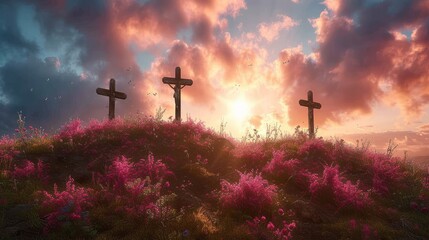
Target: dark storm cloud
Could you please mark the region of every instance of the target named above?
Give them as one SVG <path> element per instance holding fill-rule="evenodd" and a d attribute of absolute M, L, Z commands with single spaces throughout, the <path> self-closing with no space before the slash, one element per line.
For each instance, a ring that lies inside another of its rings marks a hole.
<path fill-rule="evenodd" d="M 35 53 L 39 50 L 36 44 L 24 38 L 18 26 L 17 19 L 18 5 L 10 1 L 0 1 L 0 50 L 1 54 L 0 61 L 5 60 L 5 58 L 19 56 L 27 56 Z"/>
<path fill-rule="evenodd" d="M 79 76 L 74 73 L 69 71 L 59 70 L 57 61 L 52 58 L 47 58 L 43 60 L 33 57 L 18 61 L 12 60 L 0 68 L 0 88 L 7 102 L 0 102 L 0 135 L 9 134 L 17 127 L 17 113 L 21 111 L 26 118 L 27 126 L 41 127 L 48 131 L 55 130 L 71 118 L 81 117 L 85 120 L 92 118 L 101 118 L 108 112 L 105 107 L 107 100 L 103 99 L 95 94 L 95 86 L 94 82 L 88 81 L 82 81 Z"/>

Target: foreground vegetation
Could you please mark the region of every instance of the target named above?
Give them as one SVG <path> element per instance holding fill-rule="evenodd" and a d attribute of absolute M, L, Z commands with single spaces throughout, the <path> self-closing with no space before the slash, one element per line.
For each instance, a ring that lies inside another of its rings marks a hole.
<path fill-rule="evenodd" d="M 79 120 L 70 121 L 56 134 L 49 136 L 37 129 L 27 128 L 21 123 L 14 137 L 2 137 L 0 144 L 0 239 L 207 239 L 429 239 L 429 190 L 427 173 L 388 155 L 348 146 L 342 141 L 328 141 L 321 139 L 309 139 L 299 130 L 292 136 L 268 139 L 255 138 L 249 142 L 239 142 L 205 128 L 203 124 L 190 121 L 181 124 L 147 118 L 106 122 L 92 121 L 85 128 Z"/>

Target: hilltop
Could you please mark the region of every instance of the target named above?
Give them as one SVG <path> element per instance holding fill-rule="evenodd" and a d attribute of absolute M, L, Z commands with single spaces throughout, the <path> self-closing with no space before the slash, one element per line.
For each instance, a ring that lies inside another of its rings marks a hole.
<path fill-rule="evenodd" d="M 130 120 L 92 121 L 85 126 L 78 120 L 70 121 L 54 135 L 47 135 L 37 129 L 21 126 L 14 137 L 2 137 L 0 143 L 0 239 L 74 239 L 78 238 L 97 239 L 429 239 L 429 179 L 423 170 L 390 156 L 352 147 L 341 141 L 328 141 L 320 138 L 308 139 L 305 133 L 298 131 L 288 137 L 265 139 L 256 138 L 247 142 L 240 142 L 206 128 L 203 124 L 189 120 L 180 124 L 148 118 Z"/>

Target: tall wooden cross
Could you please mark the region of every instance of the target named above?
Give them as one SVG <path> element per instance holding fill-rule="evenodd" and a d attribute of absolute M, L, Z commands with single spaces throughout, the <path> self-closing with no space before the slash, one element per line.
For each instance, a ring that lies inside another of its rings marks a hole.
<path fill-rule="evenodd" d="M 169 85 L 173 90 L 174 88 L 174 94 L 173 96 L 175 100 L 175 121 L 181 122 L 181 89 L 185 87 L 186 86 L 191 86 L 194 82 L 190 79 L 182 79 L 181 76 L 181 71 L 180 67 L 176 67 L 175 72 L 175 78 L 167 77 L 162 78 L 162 82 Z"/>
<path fill-rule="evenodd" d="M 96 93 L 100 95 L 107 96 L 109 97 L 109 120 L 111 120 L 115 118 L 115 102 L 116 98 L 121 99 L 126 99 L 127 97 L 127 95 L 125 93 L 121 92 L 117 92 L 115 89 L 115 81 L 114 79 L 110 79 L 110 84 L 109 89 L 98 88 L 96 89 Z"/>
<path fill-rule="evenodd" d="M 315 135 L 314 130 L 314 116 L 313 109 L 319 109 L 321 108 L 321 104 L 317 102 L 313 102 L 313 95 L 312 91 L 308 91 L 307 96 L 308 94 L 308 100 L 299 100 L 299 104 L 308 108 L 309 135 L 310 138 L 314 138 Z"/>

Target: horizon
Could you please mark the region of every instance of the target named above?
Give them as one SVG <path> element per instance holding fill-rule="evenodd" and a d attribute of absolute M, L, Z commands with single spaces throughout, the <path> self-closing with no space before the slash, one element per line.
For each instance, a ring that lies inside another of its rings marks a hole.
<path fill-rule="evenodd" d="M 27 124 L 53 132 L 70 119 L 79 118 L 86 122 L 92 119 L 107 119 L 108 98 L 96 94 L 96 88 L 108 88 L 110 78 L 116 79 L 116 91 L 124 92 L 129 98 L 116 102 L 116 115 L 122 117 L 138 114 L 154 116 L 158 108 L 166 109 L 164 120 L 174 117 L 173 91 L 161 81 L 163 77 L 173 77 L 177 66 L 182 68 L 181 77 L 193 80 L 193 85 L 182 89 L 182 120 L 189 116 L 217 131 L 222 123 L 227 123 L 225 131 L 238 140 L 248 130 L 256 129 L 264 135 L 266 124 L 279 124 L 285 133 L 292 133 L 297 125 L 307 130 L 307 109 L 297 104 L 300 99 L 307 99 L 307 91 L 312 89 L 315 101 L 321 103 L 322 108 L 314 110 L 316 133 L 326 139 L 337 137 L 350 143 L 367 139 L 379 151 L 386 150 L 390 139 L 397 145 L 396 154 L 401 157 L 406 150 L 409 157 L 429 158 L 429 69 L 425 66 L 429 59 L 429 3 L 423 0 L 397 1 L 366 0 L 362 1 L 329 0 L 317 2 L 308 0 L 271 0 L 260 2 L 254 0 L 190 1 L 171 0 L 95 1 L 91 2 L 50 0 L 44 3 L 6 0 L 0 3 L 0 19 L 4 24 L 0 31 L 0 48 L 4 54 L 0 58 L 0 135 L 11 134 L 17 126 L 18 112 L 22 111 Z"/>

